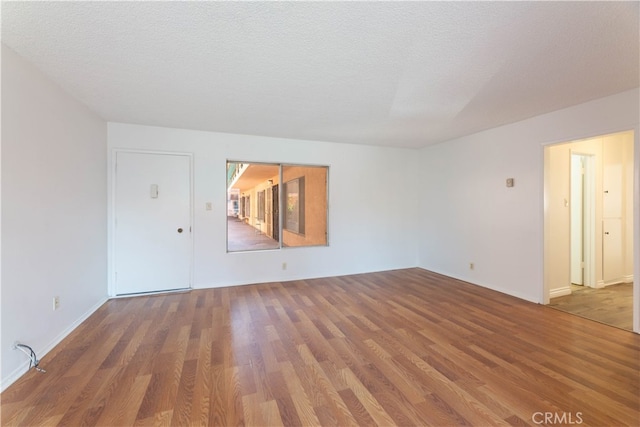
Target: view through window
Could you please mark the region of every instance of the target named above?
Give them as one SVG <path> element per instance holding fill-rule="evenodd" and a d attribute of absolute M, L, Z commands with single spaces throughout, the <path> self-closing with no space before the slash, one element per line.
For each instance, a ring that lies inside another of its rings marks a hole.
<path fill-rule="evenodd" d="M 328 178 L 328 166 L 315 166 L 227 161 L 227 252 L 278 249 L 282 247 L 323 246 L 328 245 L 327 232 L 328 207 L 327 202 Z"/>

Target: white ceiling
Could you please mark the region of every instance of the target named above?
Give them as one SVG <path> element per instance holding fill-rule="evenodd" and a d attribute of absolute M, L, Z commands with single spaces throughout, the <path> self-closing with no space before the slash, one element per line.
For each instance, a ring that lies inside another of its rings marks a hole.
<path fill-rule="evenodd" d="M 639 2 L 165 2 L 2 2 L 2 42 L 45 72 L 62 87 L 108 121 L 290 138 L 404 147 L 421 147 L 631 89 L 639 86 Z"/>

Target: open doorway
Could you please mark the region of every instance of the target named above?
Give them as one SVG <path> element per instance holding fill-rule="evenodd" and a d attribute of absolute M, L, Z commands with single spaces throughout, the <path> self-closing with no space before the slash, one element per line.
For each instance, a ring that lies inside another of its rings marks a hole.
<path fill-rule="evenodd" d="M 634 136 L 633 130 L 545 147 L 545 302 L 555 308 L 632 331 L 633 319 L 633 285 L 634 261 L 633 250 L 634 190 L 633 186 L 634 156 L 633 150 Z"/>

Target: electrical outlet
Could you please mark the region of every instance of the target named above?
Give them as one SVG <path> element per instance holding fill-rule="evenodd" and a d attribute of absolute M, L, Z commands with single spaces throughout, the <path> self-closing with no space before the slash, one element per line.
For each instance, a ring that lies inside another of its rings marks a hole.
<path fill-rule="evenodd" d="M 212 210 L 212 202 L 206 202 L 205 205 L 205 210 L 210 211 Z"/>
<path fill-rule="evenodd" d="M 288 263 L 284 262 L 282 264 L 282 270 L 286 270 L 287 268 L 287 264 Z"/>
<path fill-rule="evenodd" d="M 58 296 L 54 296 L 53 299 L 53 309 L 54 311 L 58 309 L 60 306 L 60 297 Z"/>
<path fill-rule="evenodd" d="M 472 262 L 470 263 L 469 264 L 469 268 L 470 270 L 474 270 L 475 266 L 473 262 Z"/>
<path fill-rule="evenodd" d="M 11 349 L 12 348 L 14 350 L 16 350 L 18 347 L 19 341 L 15 341 L 12 345 Z"/>

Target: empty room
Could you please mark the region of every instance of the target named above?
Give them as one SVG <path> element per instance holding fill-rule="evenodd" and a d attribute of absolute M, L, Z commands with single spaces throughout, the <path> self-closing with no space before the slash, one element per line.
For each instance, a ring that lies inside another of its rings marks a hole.
<path fill-rule="evenodd" d="M 388 426 L 541 425 L 636 426 L 640 424 L 640 249 L 640 2 L 58 2 L 2 1 L 1 6 L 1 166 L 0 425 Z"/>

